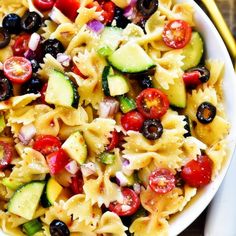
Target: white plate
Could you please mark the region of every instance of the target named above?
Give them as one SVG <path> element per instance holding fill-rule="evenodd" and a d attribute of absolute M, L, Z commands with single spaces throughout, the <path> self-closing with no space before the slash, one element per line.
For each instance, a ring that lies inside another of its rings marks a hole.
<path fill-rule="evenodd" d="M 190 225 L 201 213 L 211 201 L 219 187 L 225 175 L 231 161 L 235 146 L 236 140 L 236 78 L 231 60 L 227 50 L 221 37 L 213 24 L 208 17 L 198 5 L 192 0 L 180 0 L 177 2 L 187 2 L 194 6 L 195 12 L 195 18 L 197 29 L 201 34 L 203 36 L 206 48 L 207 58 L 219 59 L 224 61 L 225 65 L 225 70 L 223 87 L 225 98 L 225 105 L 226 109 L 227 117 L 231 125 L 230 133 L 228 137 L 229 145 L 229 151 L 228 158 L 220 173 L 213 182 L 208 185 L 204 188 L 200 190 L 196 197 L 191 201 L 183 211 L 171 219 L 170 224 L 170 235 L 173 236 L 177 235 Z"/>

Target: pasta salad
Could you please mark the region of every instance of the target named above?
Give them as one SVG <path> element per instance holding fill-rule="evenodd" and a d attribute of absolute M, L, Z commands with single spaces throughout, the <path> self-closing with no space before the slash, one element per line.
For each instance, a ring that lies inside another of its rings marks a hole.
<path fill-rule="evenodd" d="M 206 58 L 204 39 L 195 27 L 194 10 L 190 4 L 168 0 L 36 0 L 0 0 L 0 193 L 0 223 L 2 231 L 9 235 L 50 236 L 62 235 L 101 236 L 123 236 L 127 235 L 144 236 L 169 235 L 169 219 L 175 214 L 182 211 L 200 189 L 209 184 L 219 172 L 227 155 L 226 137 L 229 131 L 229 123 L 226 118 L 223 102 L 222 79 L 224 71 L 224 63 L 214 58 Z"/>

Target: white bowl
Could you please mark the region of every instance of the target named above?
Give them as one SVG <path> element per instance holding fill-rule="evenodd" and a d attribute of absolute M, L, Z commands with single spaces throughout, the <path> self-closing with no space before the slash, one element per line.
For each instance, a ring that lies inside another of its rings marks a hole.
<path fill-rule="evenodd" d="M 206 57 L 209 58 L 218 59 L 222 60 L 225 64 L 225 70 L 223 87 L 224 93 L 225 98 L 224 98 L 227 116 L 228 119 L 231 125 L 229 136 L 227 138 L 229 141 L 229 147 L 228 158 L 225 163 L 220 173 L 213 182 L 208 185 L 204 188 L 200 190 L 194 199 L 192 199 L 185 209 L 180 213 L 179 213 L 170 220 L 170 236 L 174 236 L 179 234 L 193 222 L 201 213 L 207 206 L 213 198 L 217 191 L 226 173 L 233 155 L 234 150 L 236 142 L 236 103 L 235 105 L 236 97 L 236 78 L 232 62 L 229 55 L 225 45 L 221 37 L 213 24 L 208 17 L 198 5 L 192 0 L 178 0 L 178 2 L 186 2 L 190 4 L 194 7 L 195 11 L 195 20 L 197 27 L 196 27 L 203 37 L 205 42 L 206 52 Z"/>

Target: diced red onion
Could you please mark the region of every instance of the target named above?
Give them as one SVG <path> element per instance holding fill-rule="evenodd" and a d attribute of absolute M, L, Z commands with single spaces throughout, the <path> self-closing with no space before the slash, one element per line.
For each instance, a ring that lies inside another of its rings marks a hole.
<path fill-rule="evenodd" d="M 29 49 L 24 53 L 24 57 L 28 59 L 29 60 L 35 59 L 36 57 L 35 51 L 33 51 L 30 49 Z"/>
<path fill-rule="evenodd" d="M 123 15 L 127 18 L 133 15 L 133 7 L 130 5 L 124 9 L 124 11 Z"/>
<path fill-rule="evenodd" d="M 32 124 L 27 124 L 29 125 L 25 125 L 21 127 L 18 137 L 23 144 L 26 145 L 28 144 L 35 135 L 36 133 L 36 129 L 34 125 Z"/>
<path fill-rule="evenodd" d="M 119 103 L 116 99 L 112 98 L 106 98 L 106 99 L 101 102 L 100 102 L 99 106 L 99 110 L 98 111 L 99 117 L 104 118 L 112 118 L 115 114 L 116 113 L 118 112 L 119 108 Z"/>
<path fill-rule="evenodd" d="M 76 161 L 74 160 L 70 161 L 65 167 L 65 168 L 68 172 L 72 174 L 76 174 L 78 172 L 79 168 L 79 166 L 78 166 Z"/>
<path fill-rule="evenodd" d="M 88 162 L 88 163 L 81 165 L 81 171 L 83 175 L 83 176 L 87 177 L 96 173 L 96 167 L 95 163 L 91 162 Z"/>
<path fill-rule="evenodd" d="M 37 48 L 39 44 L 40 40 L 40 35 L 36 33 L 33 33 L 30 38 L 28 45 L 29 49 L 32 49 L 30 50 L 35 51 Z"/>
<path fill-rule="evenodd" d="M 57 56 L 57 61 L 61 63 L 63 66 L 68 67 L 70 65 L 71 57 L 64 53 L 58 53 Z"/>
<path fill-rule="evenodd" d="M 134 183 L 133 188 L 135 192 L 139 195 L 141 192 L 141 185 L 138 183 Z"/>
<path fill-rule="evenodd" d="M 120 171 L 116 172 L 116 176 L 115 174 L 117 180 L 117 184 L 123 187 L 128 185 L 128 178 Z"/>
<path fill-rule="evenodd" d="M 103 25 L 100 21 L 96 20 L 92 20 L 87 23 L 88 28 L 95 32 L 96 33 L 100 33 L 104 28 L 104 23 Z"/>

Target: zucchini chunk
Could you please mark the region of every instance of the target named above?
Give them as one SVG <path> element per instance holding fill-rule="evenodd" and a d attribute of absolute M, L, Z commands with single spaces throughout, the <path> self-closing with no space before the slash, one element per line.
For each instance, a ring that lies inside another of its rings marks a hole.
<path fill-rule="evenodd" d="M 193 32 L 192 35 L 190 42 L 183 48 L 183 53 L 182 53 L 185 57 L 183 60 L 184 65 L 182 67 L 183 70 L 186 70 L 193 67 L 197 66 L 200 62 L 203 55 L 204 50 L 204 46 L 203 41 L 199 33 L 197 32 Z"/>
<path fill-rule="evenodd" d="M 78 131 L 76 131 L 76 132 L 69 136 L 69 137 L 64 143 L 62 146 L 62 148 L 66 151 L 70 158 L 75 160 L 76 161 L 80 164 L 83 164 L 85 161 L 87 157 L 87 146 L 85 142 L 84 138 L 80 132 Z"/>
<path fill-rule="evenodd" d="M 118 49 L 111 55 L 108 58 L 109 63 L 115 68 L 120 71 L 126 73 L 138 73 L 146 71 L 154 67 L 155 67 L 155 65 L 151 58 L 149 57 L 142 47 L 141 48 L 138 44 L 132 43 L 128 43 L 123 46 L 122 46 Z"/>
<path fill-rule="evenodd" d="M 127 80 L 123 76 L 119 75 L 111 75 L 107 77 L 108 85 L 110 93 L 111 96 L 115 96 L 122 95 L 128 92 L 129 90 L 129 84 Z"/>
<path fill-rule="evenodd" d="M 11 198 L 8 205 L 8 211 L 12 213 L 22 217 L 28 220 L 32 219 L 37 208 L 39 204 L 40 199 L 44 189 L 45 183 L 46 182 L 40 181 L 34 181 L 24 185 L 17 190 Z"/>
<path fill-rule="evenodd" d="M 54 70 L 50 75 L 48 82 L 48 86 L 46 91 L 45 98 L 46 102 L 50 104 L 58 105 L 62 106 L 71 107 L 71 106 L 77 108 L 78 106 L 79 99 L 79 95 L 76 87 L 74 83 L 64 74 L 60 72 Z"/>
<path fill-rule="evenodd" d="M 109 86 L 108 85 L 108 81 L 107 79 L 109 75 L 113 75 L 114 73 L 114 72 L 111 66 L 105 66 L 102 74 L 102 87 L 103 91 L 106 96 L 110 96 Z"/>

